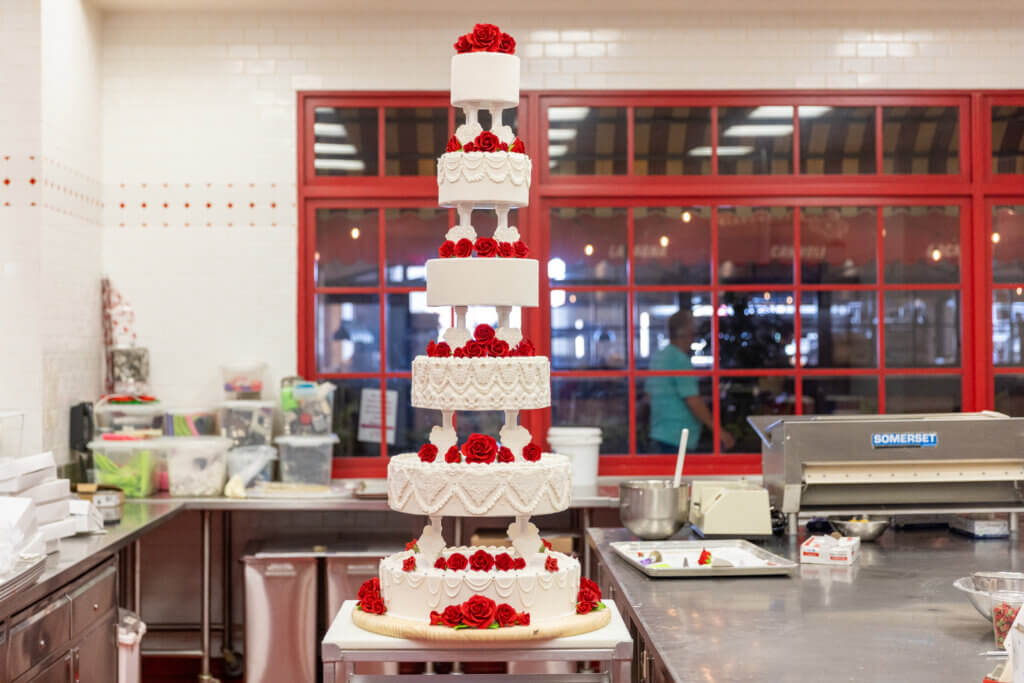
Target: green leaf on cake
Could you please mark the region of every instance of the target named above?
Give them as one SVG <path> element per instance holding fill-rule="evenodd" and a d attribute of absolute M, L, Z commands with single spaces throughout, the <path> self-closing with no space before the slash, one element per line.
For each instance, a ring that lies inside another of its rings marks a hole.
<path fill-rule="evenodd" d="M 468 629 L 469 627 L 470 626 L 464 624 L 460 624 L 453 627 L 454 630 Z"/>
<path fill-rule="evenodd" d="M 598 611 L 604 609 L 606 609 L 606 605 L 602 602 L 598 602 L 594 610 L 594 611 Z"/>
<path fill-rule="evenodd" d="M 497 629 L 501 626 L 496 622 L 492 622 L 488 627 L 488 629 Z"/>

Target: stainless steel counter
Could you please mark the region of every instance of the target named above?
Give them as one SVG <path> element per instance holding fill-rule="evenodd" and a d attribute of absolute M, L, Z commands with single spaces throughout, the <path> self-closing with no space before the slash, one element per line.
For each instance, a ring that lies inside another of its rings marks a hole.
<path fill-rule="evenodd" d="M 698 579 L 649 579 L 619 558 L 609 546 L 610 542 L 635 539 L 626 529 L 588 529 L 588 542 L 596 549 L 602 580 L 614 586 L 617 601 L 666 672 L 679 682 L 768 681 L 779 683 L 824 680 L 927 682 L 943 681 L 976 682 L 999 661 L 981 654 L 994 648 L 992 629 L 952 585 L 955 579 L 981 569 L 1022 569 L 1024 556 L 1019 543 L 1002 540 L 974 541 L 943 530 L 889 531 L 876 543 L 863 544 L 860 561 L 851 567 L 801 566 L 801 576 Z M 796 541 L 781 539 L 765 544 L 768 549 L 797 560 Z"/>

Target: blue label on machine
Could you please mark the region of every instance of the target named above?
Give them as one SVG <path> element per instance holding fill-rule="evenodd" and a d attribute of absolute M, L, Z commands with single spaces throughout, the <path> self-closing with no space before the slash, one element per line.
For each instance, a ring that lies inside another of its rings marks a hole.
<path fill-rule="evenodd" d="M 871 435 L 872 448 L 910 448 L 933 447 L 937 446 L 938 442 L 937 432 L 893 432 L 891 433 L 875 433 Z"/>

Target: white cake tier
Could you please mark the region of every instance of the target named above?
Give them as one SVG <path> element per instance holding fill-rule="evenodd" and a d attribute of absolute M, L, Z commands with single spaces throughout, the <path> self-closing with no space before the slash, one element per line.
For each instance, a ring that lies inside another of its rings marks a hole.
<path fill-rule="evenodd" d="M 478 208 L 491 208 L 498 205 L 513 207 L 528 206 L 532 164 L 529 157 L 524 154 L 508 152 L 465 152 L 457 151 L 443 154 L 438 160 L 437 170 L 438 184 L 438 201 L 440 206 L 455 206 L 459 204 L 470 204 Z"/>
<path fill-rule="evenodd" d="M 444 463 L 442 454 L 432 463 L 422 462 L 416 453 L 405 453 L 394 457 L 389 461 L 387 478 L 388 502 L 391 509 L 409 514 L 452 516 L 477 516 L 506 517 L 555 513 L 567 509 L 571 499 L 571 467 L 567 456 L 546 453 L 536 462 L 517 461 L 510 463 Z"/>
<path fill-rule="evenodd" d="M 514 55 L 492 52 L 474 52 L 454 55 L 451 60 L 451 104 L 456 107 L 471 107 L 481 109 L 517 107 L 519 101 L 520 83 L 520 59 Z"/>
<path fill-rule="evenodd" d="M 411 403 L 415 407 L 442 410 L 516 410 L 544 408 L 550 406 L 550 364 L 548 358 L 543 356 L 492 358 L 465 358 L 416 356 L 412 365 Z"/>
<path fill-rule="evenodd" d="M 426 262 L 427 306 L 509 306 L 534 307 L 538 305 L 539 268 L 537 259 L 489 257 L 460 257 L 430 259 Z"/>
<path fill-rule="evenodd" d="M 379 567 L 382 598 L 389 615 L 430 623 L 430 611 L 442 612 L 449 605 L 462 604 L 475 595 L 484 595 L 499 604 L 507 603 L 517 611 L 530 613 L 531 625 L 569 617 L 575 614 L 581 573 L 579 561 L 554 550 L 531 560 L 525 569 L 504 571 L 445 570 L 419 566 L 411 572 L 402 571 L 403 560 L 414 553 L 408 550 L 384 558 Z M 447 548 L 441 555 L 445 557 L 459 551 L 468 558 L 478 547 Z M 544 568 L 544 560 L 548 555 L 557 559 L 558 571 L 550 572 Z M 483 547 L 489 553 L 513 552 L 511 548 Z"/>

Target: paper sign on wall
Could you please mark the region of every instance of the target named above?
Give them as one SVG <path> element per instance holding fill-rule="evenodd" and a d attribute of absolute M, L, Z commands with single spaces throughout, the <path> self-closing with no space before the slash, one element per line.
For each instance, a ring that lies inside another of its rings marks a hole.
<path fill-rule="evenodd" d="M 360 395 L 359 425 L 357 437 L 358 441 L 372 443 L 381 443 L 381 398 L 379 389 L 363 388 Z M 394 444 L 397 409 L 398 392 L 394 390 L 386 390 L 386 422 L 387 426 L 386 437 L 388 444 Z"/>

